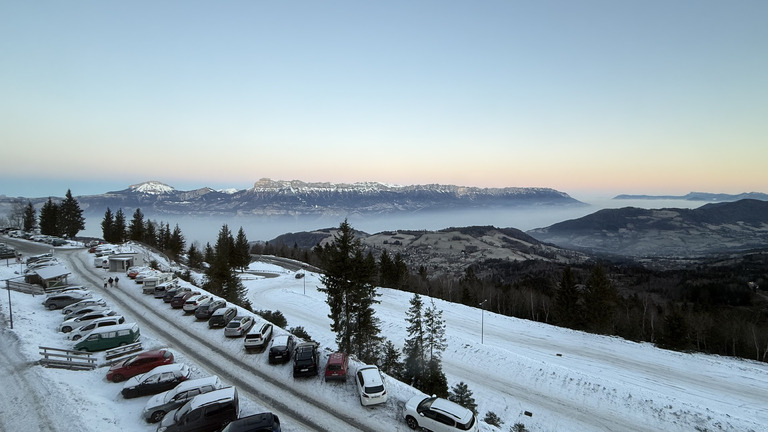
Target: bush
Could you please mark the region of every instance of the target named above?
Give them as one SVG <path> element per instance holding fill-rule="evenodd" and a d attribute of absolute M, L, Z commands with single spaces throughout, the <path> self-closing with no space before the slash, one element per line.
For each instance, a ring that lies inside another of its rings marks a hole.
<path fill-rule="evenodd" d="M 514 425 L 510 427 L 510 432 L 528 432 L 528 430 L 523 423 L 515 423 Z"/>
<path fill-rule="evenodd" d="M 264 310 L 260 310 L 255 312 L 263 318 L 272 323 L 277 327 L 286 328 L 287 326 L 287 320 L 284 316 L 279 310 L 275 311 Z"/>
<path fill-rule="evenodd" d="M 293 327 L 289 329 L 289 332 L 294 335 L 301 339 L 302 339 L 308 342 L 314 342 L 311 337 L 302 326 L 296 326 L 298 327 Z"/>
<path fill-rule="evenodd" d="M 490 411 L 486 413 L 484 420 L 485 423 L 498 427 L 500 427 L 503 423 L 503 422 L 494 412 Z"/>

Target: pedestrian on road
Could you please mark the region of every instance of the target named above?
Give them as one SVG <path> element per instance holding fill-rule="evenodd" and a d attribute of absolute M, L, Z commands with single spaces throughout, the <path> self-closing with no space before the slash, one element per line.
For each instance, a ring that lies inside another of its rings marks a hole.
<path fill-rule="evenodd" d="M 108 285 L 107 281 L 105 279 L 104 285 L 104 289 L 106 289 Z"/>
<path fill-rule="evenodd" d="M 113 279 L 111 276 L 108 280 L 109 286 L 112 287 L 113 285 Z"/>
<path fill-rule="evenodd" d="M 114 284 L 116 288 L 118 285 L 119 278 L 116 276 L 114 279 Z"/>

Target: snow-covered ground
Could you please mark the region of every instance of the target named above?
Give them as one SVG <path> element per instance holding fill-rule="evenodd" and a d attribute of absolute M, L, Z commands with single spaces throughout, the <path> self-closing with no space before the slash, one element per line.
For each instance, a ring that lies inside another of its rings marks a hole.
<path fill-rule="evenodd" d="M 504 421 L 501 431 L 516 423 L 522 423 L 531 431 L 765 431 L 768 420 L 768 364 L 721 357 L 673 352 L 616 338 L 592 335 L 501 315 L 435 299 L 447 323 L 448 348 L 442 358 L 450 387 L 464 380 L 478 403 L 479 419 L 491 410 Z M 345 383 L 324 383 L 321 378 L 293 379 L 290 366 L 267 365 L 266 354 L 245 354 L 241 339 L 226 339 L 221 330 L 209 330 L 206 325 L 141 292 L 140 286 L 121 276 L 121 289 L 104 292 L 98 282 L 111 274 L 92 268 L 92 255 L 82 250 L 58 253 L 74 270 L 69 282 L 90 284 L 96 294 L 102 295 L 131 321 L 141 322 L 144 348 L 169 347 L 179 360 L 192 364 L 194 378 L 210 374 L 209 368 L 231 357 L 236 360 L 223 377 L 253 382 L 265 392 L 243 392 L 241 399 L 242 416 L 270 409 L 282 415 L 284 431 L 308 430 L 305 420 L 331 431 L 334 420 L 326 411 L 344 412 L 365 430 L 408 430 L 401 418 L 400 405 L 417 391 L 391 378 L 386 379 L 390 401 L 384 406 L 365 408 L 359 405 L 352 378 Z M 148 397 L 124 400 L 120 394 L 121 385 L 105 381 L 106 367 L 87 372 L 46 369 L 34 363 L 39 359 L 38 346 L 69 347 L 73 344 L 55 330 L 63 315 L 42 308 L 42 298 L 9 291 L 13 312 L 13 330 L 10 329 L 8 300 L 1 299 L 0 343 L 5 347 L 0 354 L 3 394 L 0 400 L 0 431 L 32 430 L 153 431 L 157 425 L 147 425 L 139 416 Z M 302 326 L 320 345 L 325 355 L 334 349 L 334 334 L 330 332 L 324 295 L 316 290 L 321 276 L 311 273 L 297 280 L 294 273 L 272 264 L 255 262 L 251 266 L 252 271 L 276 274 L 276 278 L 248 275 L 244 280 L 253 309 L 280 310 L 287 318 L 289 327 Z M 405 336 L 405 316 L 412 294 L 382 288 L 376 310 L 385 336 L 401 347 Z M 294 420 L 290 408 L 298 396 L 316 409 L 302 408 L 302 416 Z M 180 326 L 151 330 L 160 317 L 169 317 Z M 7 266 L 0 264 L 0 279 L 12 278 L 19 265 Z M 213 341 L 220 351 L 201 352 L 198 338 Z M 164 330 L 173 335 L 173 341 L 162 338 Z M 482 423 L 483 431 L 497 430 Z"/>

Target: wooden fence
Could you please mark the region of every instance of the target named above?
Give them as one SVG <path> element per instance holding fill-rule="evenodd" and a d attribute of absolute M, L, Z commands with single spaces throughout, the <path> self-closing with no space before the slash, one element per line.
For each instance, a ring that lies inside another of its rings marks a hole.
<path fill-rule="evenodd" d="M 44 294 L 44 290 L 42 286 L 34 284 L 29 284 L 24 282 L 18 281 L 7 280 L 6 285 L 7 289 L 8 289 L 28 294 L 39 295 Z"/>
<path fill-rule="evenodd" d="M 105 358 L 108 362 L 113 363 L 121 359 L 130 354 L 132 354 L 141 350 L 142 346 L 141 342 L 137 342 L 132 344 L 121 346 L 111 349 L 105 351 Z"/>
<path fill-rule="evenodd" d="M 38 362 L 43 366 L 48 367 L 61 368 L 75 370 L 91 370 L 97 367 L 96 358 L 90 353 L 72 350 L 63 349 L 39 346 L 40 354 L 44 357 Z"/>

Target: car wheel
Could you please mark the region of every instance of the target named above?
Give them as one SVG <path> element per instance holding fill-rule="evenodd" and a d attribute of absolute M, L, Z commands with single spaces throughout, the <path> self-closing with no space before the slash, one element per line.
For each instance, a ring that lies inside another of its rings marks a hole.
<path fill-rule="evenodd" d="M 411 416 L 407 416 L 409 417 L 406 417 L 406 424 L 407 424 L 409 428 L 414 430 L 418 428 L 418 424 L 416 420 L 416 419 Z"/>
<path fill-rule="evenodd" d="M 151 422 L 156 423 L 161 421 L 165 415 L 165 411 L 160 410 L 153 412 L 150 418 Z"/>
<path fill-rule="evenodd" d="M 88 352 L 88 349 L 84 347 L 82 347 L 78 349 L 78 351 L 83 352 Z"/>
<path fill-rule="evenodd" d="M 119 374 L 116 374 L 112 376 L 112 382 L 120 382 L 126 379 L 125 378 L 123 375 Z"/>
<path fill-rule="evenodd" d="M 56 305 L 54 304 L 49 304 L 48 307 L 49 310 L 54 310 L 56 309 Z"/>
<path fill-rule="evenodd" d="M 72 331 L 72 328 L 68 326 L 66 326 L 62 328 L 62 332 L 67 333 Z"/>
<path fill-rule="evenodd" d="M 73 341 L 76 341 L 80 339 L 82 337 L 79 335 L 73 335 L 72 338 Z"/>

